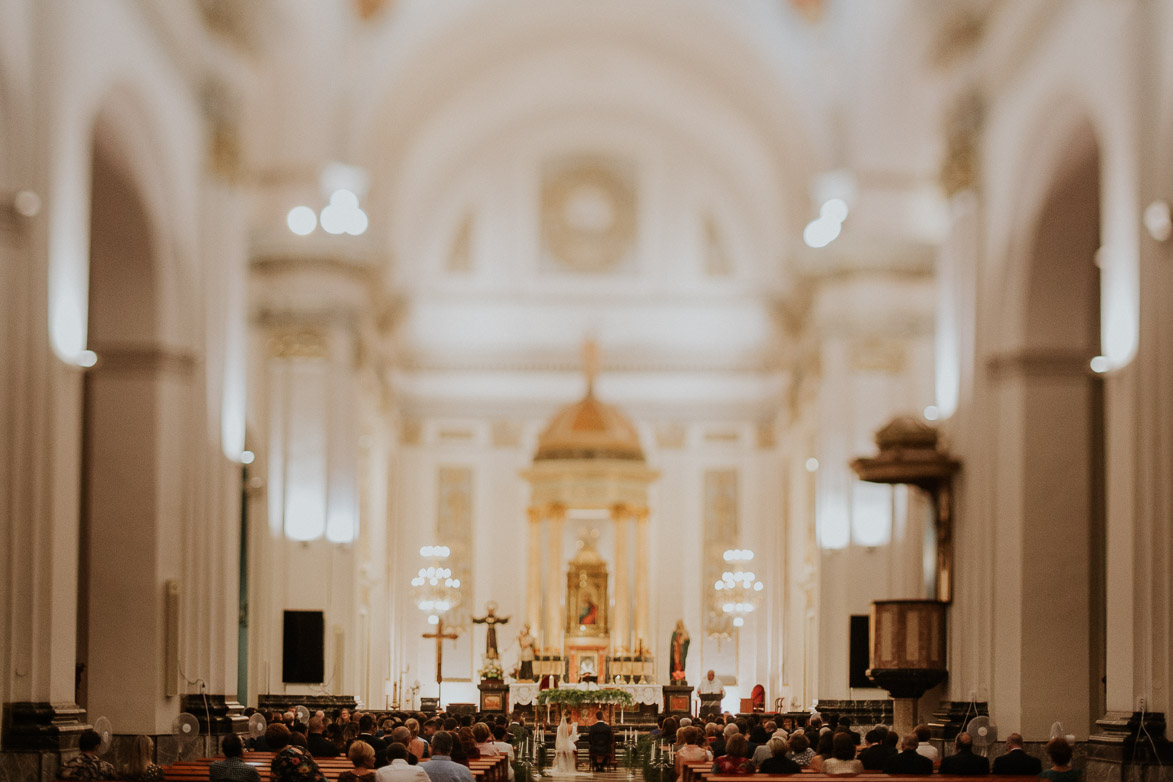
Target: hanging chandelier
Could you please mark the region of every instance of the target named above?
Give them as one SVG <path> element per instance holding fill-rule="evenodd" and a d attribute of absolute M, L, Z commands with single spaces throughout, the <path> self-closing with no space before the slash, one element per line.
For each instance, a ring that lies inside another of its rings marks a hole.
<path fill-rule="evenodd" d="M 461 581 L 453 573 L 447 562 L 451 552 L 448 546 L 425 546 L 420 549 L 420 555 L 426 561 L 411 582 L 411 597 L 419 609 L 427 614 L 428 624 L 437 625 L 443 617 L 447 623 L 461 603 Z"/>
<path fill-rule="evenodd" d="M 729 618 L 733 627 L 739 628 L 744 626 L 746 618 L 760 606 L 764 584 L 756 579 L 756 575 L 749 567 L 748 563 L 755 557 L 751 549 L 732 549 L 724 551 L 723 558 L 729 568 L 722 573 L 721 579 L 714 583 L 714 602 L 725 616 Z"/>

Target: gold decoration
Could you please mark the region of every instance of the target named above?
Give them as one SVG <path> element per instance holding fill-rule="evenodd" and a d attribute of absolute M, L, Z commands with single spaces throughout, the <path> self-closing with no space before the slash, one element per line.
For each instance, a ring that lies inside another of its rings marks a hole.
<path fill-rule="evenodd" d="M 900 341 L 873 337 L 852 343 L 850 347 L 849 363 L 853 371 L 893 374 L 903 373 L 907 364 L 907 351 Z"/>
<path fill-rule="evenodd" d="M 944 132 L 945 138 L 945 155 L 941 166 L 940 177 L 942 187 L 949 196 L 976 186 L 980 176 L 980 145 L 985 116 L 985 100 L 976 88 L 964 91 L 954 102 L 946 115 Z"/>
<path fill-rule="evenodd" d="M 550 162 L 543 167 L 541 191 L 541 243 L 543 254 L 561 265 L 578 272 L 597 273 L 616 270 L 633 250 L 637 231 L 636 191 L 631 167 L 611 159 L 595 156 L 578 156 Z"/>
<path fill-rule="evenodd" d="M 704 221 L 704 269 L 707 276 L 728 277 L 733 273 L 733 264 L 727 253 L 721 233 L 714 218 L 710 214 Z"/>
<path fill-rule="evenodd" d="M 473 265 L 472 246 L 473 224 L 472 215 L 465 217 L 461 223 L 453 243 L 447 264 L 447 271 L 457 273 L 466 273 L 472 271 Z"/>
<path fill-rule="evenodd" d="M 444 541 L 451 551 L 447 562 L 453 577 L 470 586 L 473 582 L 473 568 L 470 543 L 473 536 L 473 499 L 472 495 L 473 477 L 472 469 L 467 467 L 440 467 L 438 471 L 437 520 L 437 539 Z M 461 625 L 461 618 L 449 616 L 450 624 Z"/>
<path fill-rule="evenodd" d="M 355 13 L 364 21 L 371 21 L 384 12 L 384 10 L 393 4 L 392 0 L 354 0 Z"/>
<path fill-rule="evenodd" d="M 704 475 L 704 512 L 703 521 L 704 543 L 704 582 L 709 592 L 716 581 L 720 580 L 726 568 L 723 556 L 730 544 L 739 538 L 738 474 L 736 470 L 707 470 Z M 705 634 L 711 637 L 731 638 L 734 632 L 731 617 L 724 613 L 719 603 L 713 598 L 705 611 Z"/>
<path fill-rule="evenodd" d="M 268 353 L 271 357 L 279 359 L 318 359 L 327 357 L 329 353 L 329 344 L 326 335 L 318 331 L 306 329 L 271 334 L 267 342 Z"/>

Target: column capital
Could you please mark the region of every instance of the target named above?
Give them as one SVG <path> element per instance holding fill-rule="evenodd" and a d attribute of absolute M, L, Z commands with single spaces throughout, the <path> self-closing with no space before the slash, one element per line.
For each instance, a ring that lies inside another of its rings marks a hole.
<path fill-rule="evenodd" d="M 535 524 L 540 523 L 544 517 L 543 510 L 541 507 L 532 505 L 527 508 L 527 515 L 530 523 Z"/>
<path fill-rule="evenodd" d="M 631 507 L 624 503 L 617 503 L 612 505 L 610 511 L 611 518 L 613 522 L 620 522 L 627 518 L 632 517 L 632 511 Z"/>
<path fill-rule="evenodd" d="M 567 508 L 563 503 L 551 503 L 546 506 L 545 511 L 546 518 L 556 522 L 561 522 L 565 520 Z"/>

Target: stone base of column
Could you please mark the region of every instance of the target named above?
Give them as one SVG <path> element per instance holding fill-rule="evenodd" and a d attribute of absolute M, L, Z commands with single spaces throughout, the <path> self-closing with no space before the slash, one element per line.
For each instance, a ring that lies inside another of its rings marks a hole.
<path fill-rule="evenodd" d="M 23 702 L 9 702 L 3 706 L 2 751 L 0 755 L 0 778 L 8 782 L 50 782 L 55 779 L 61 763 L 77 753 L 77 743 L 80 733 L 90 727 L 85 721 L 85 711 L 73 703 Z"/>
<path fill-rule="evenodd" d="M 1159 712 L 1147 712 L 1142 716 L 1140 712 L 1122 712 L 1112 711 L 1096 722 L 1100 732 L 1088 738 L 1084 778 L 1085 782 L 1173 782 L 1173 747 L 1165 735 L 1166 724 L 1164 714 Z"/>
<path fill-rule="evenodd" d="M 195 716 L 199 722 L 201 735 L 223 736 L 229 733 L 243 734 L 247 732 L 247 719 L 244 715 L 244 707 L 236 699 L 236 695 L 211 694 L 183 694 L 181 698 L 180 707 L 182 712 L 187 712 Z"/>
<path fill-rule="evenodd" d="M 303 704 L 311 713 L 317 710 L 322 710 L 328 713 L 346 708 L 353 712 L 357 707 L 357 701 L 353 695 L 340 695 L 322 696 L 272 693 L 258 695 L 258 709 L 266 711 L 276 710 L 285 711 Z"/>
<path fill-rule="evenodd" d="M 86 711 L 74 703 L 24 702 L 10 702 L 3 706 L 3 748 L 7 751 L 76 750 L 78 735 L 91 726 L 86 723 Z"/>

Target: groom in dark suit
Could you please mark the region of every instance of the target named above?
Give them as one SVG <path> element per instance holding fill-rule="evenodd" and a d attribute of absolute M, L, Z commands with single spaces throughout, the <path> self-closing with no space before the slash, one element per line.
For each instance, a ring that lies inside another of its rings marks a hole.
<path fill-rule="evenodd" d="M 1027 775 L 1036 776 L 1041 773 L 1042 767 L 1041 760 L 1025 752 L 1022 735 L 1016 733 L 1010 733 L 1006 739 L 1007 753 L 994 759 L 993 764 L 993 773 L 997 775 Z"/>
<path fill-rule="evenodd" d="M 589 752 L 593 770 L 597 772 L 605 771 L 613 756 L 614 736 L 612 728 L 603 721 L 603 711 L 597 711 L 595 715 L 596 723 L 589 728 L 588 735 Z"/>

